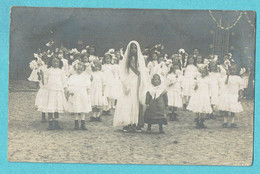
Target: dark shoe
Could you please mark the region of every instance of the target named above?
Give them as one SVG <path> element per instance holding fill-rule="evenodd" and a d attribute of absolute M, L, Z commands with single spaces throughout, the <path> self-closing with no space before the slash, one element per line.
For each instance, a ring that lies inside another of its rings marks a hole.
<path fill-rule="evenodd" d="M 141 133 L 142 131 L 141 126 L 137 126 L 136 128 L 136 132 Z"/>
<path fill-rule="evenodd" d="M 198 128 L 199 130 L 200 126 L 200 122 L 199 118 L 197 118 L 193 121 L 196 122 L 196 128 Z"/>
<path fill-rule="evenodd" d="M 207 119 L 216 119 L 214 115 L 211 113 L 212 114 L 207 114 Z"/>
<path fill-rule="evenodd" d="M 223 123 L 222 126 L 222 128 L 227 128 L 228 126 L 228 124 L 227 123 Z"/>
<path fill-rule="evenodd" d="M 86 126 L 85 125 L 85 120 L 81 120 L 81 125 L 80 129 L 83 130 L 87 130 Z"/>
<path fill-rule="evenodd" d="M 124 132 L 128 132 L 129 130 L 129 126 L 124 126 L 123 129 Z"/>
<path fill-rule="evenodd" d="M 42 119 L 41 122 L 46 122 L 47 120 L 45 116 L 46 115 L 42 115 Z"/>
<path fill-rule="evenodd" d="M 146 133 L 151 134 L 151 129 L 147 129 L 146 132 Z"/>
<path fill-rule="evenodd" d="M 90 122 L 92 122 L 97 121 L 95 117 L 90 117 Z"/>
<path fill-rule="evenodd" d="M 59 124 L 58 120 L 54 120 L 54 129 L 57 130 L 62 130 L 63 129 Z"/>
<path fill-rule="evenodd" d="M 200 123 L 200 128 L 204 129 L 207 128 L 204 123 L 205 119 L 203 117 L 202 119 L 201 117 L 200 121 L 199 125 Z"/>
<path fill-rule="evenodd" d="M 53 130 L 54 128 L 53 121 L 49 121 L 49 125 L 47 129 L 49 130 Z"/>
<path fill-rule="evenodd" d="M 174 113 L 171 121 L 179 121 L 177 117 L 178 115 L 175 113 Z"/>
<path fill-rule="evenodd" d="M 172 113 L 167 115 L 169 115 L 169 120 L 172 121 L 173 121 L 173 114 Z"/>
<path fill-rule="evenodd" d="M 237 124 L 233 123 L 229 126 L 232 128 L 237 128 Z"/>
<path fill-rule="evenodd" d="M 75 125 L 74 130 L 79 130 L 79 124 L 78 120 L 75 120 Z"/>
<path fill-rule="evenodd" d="M 129 131 L 132 132 L 136 132 L 136 126 L 135 125 L 131 125 L 129 128 Z"/>
<path fill-rule="evenodd" d="M 99 116 L 97 119 L 96 117 L 96 121 L 101 122 L 102 122 L 102 120 Z"/>
<path fill-rule="evenodd" d="M 159 130 L 160 135 L 161 134 L 165 134 L 166 133 L 162 130 Z"/>
<path fill-rule="evenodd" d="M 111 115 L 110 110 L 108 110 L 107 113 L 107 115 Z"/>

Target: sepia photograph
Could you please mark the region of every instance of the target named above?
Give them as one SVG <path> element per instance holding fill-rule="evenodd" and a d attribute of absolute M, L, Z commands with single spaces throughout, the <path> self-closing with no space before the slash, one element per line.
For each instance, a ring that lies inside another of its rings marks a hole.
<path fill-rule="evenodd" d="M 255 49 L 256 11 L 211 10 L 140 9 L 84 8 L 26 7 L 14 6 L 10 12 L 10 42 L 8 108 L 8 161 L 13 162 L 118 164 L 202 165 L 225 166 L 251 166 L 253 162 L 254 136 L 255 68 Z"/>

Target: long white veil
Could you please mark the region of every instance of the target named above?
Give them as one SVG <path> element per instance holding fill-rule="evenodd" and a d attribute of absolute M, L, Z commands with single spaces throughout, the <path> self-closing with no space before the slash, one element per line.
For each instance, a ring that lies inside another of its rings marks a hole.
<path fill-rule="evenodd" d="M 143 55 L 142 54 L 140 46 L 138 42 L 136 41 L 131 41 L 127 46 L 126 50 L 124 54 L 123 59 L 121 63 L 120 70 L 120 77 L 121 81 L 127 81 L 128 72 L 127 69 L 127 65 L 129 57 L 130 51 L 130 46 L 133 42 L 137 47 L 137 58 L 138 56 L 137 62 L 137 66 L 138 70 L 140 73 L 138 96 L 139 96 L 139 102 L 143 105 L 145 105 L 145 100 L 146 94 L 148 87 L 148 72 L 145 64 L 145 60 Z"/>

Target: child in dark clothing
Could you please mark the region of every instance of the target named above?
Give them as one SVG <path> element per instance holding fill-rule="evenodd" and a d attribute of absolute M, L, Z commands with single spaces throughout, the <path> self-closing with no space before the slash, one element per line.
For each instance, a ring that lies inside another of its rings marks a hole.
<path fill-rule="evenodd" d="M 145 111 L 144 118 L 145 123 L 149 124 L 148 125 L 147 133 L 151 133 L 151 125 L 154 124 L 159 124 L 159 131 L 162 135 L 164 133 L 163 129 L 163 125 L 167 125 L 166 115 L 168 103 L 168 99 L 165 87 L 162 83 L 160 76 L 158 74 L 154 74 L 152 78 L 152 83 L 153 87 L 147 92 L 146 97 L 146 103 L 148 106 L 147 110 Z"/>

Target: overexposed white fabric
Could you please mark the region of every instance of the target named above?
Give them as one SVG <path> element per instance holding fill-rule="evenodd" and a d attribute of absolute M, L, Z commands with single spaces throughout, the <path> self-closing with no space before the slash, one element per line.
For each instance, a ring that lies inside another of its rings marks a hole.
<path fill-rule="evenodd" d="M 74 93 L 68 99 L 68 110 L 66 111 L 73 113 L 88 113 L 92 110 L 91 106 L 91 102 L 88 93 L 88 91 L 90 87 L 91 83 L 90 79 L 85 74 L 81 73 L 82 74 L 75 74 L 70 76 L 68 80 L 68 90 L 70 93 Z"/>
<path fill-rule="evenodd" d="M 103 89 L 104 91 L 106 86 L 105 81 L 105 74 L 101 71 L 94 71 L 93 73 L 92 71 L 92 76 L 93 80 L 90 89 L 91 105 L 94 106 L 102 106 L 107 105 L 107 97 L 103 95 Z"/>
<path fill-rule="evenodd" d="M 47 65 L 43 64 L 43 65 L 32 69 L 32 71 L 28 79 L 30 81 L 35 82 L 39 82 L 38 78 L 38 74 L 42 69 L 42 71 L 46 71 L 47 69 Z"/>
<path fill-rule="evenodd" d="M 46 106 L 48 94 L 48 92 L 46 82 L 44 85 L 42 79 L 40 82 L 39 80 L 39 84 L 40 88 L 37 93 L 36 95 L 35 104 L 38 109 L 38 111 L 44 112 L 43 111 Z M 44 72 L 42 73 L 46 73 L 47 69 L 47 66 L 44 66 L 40 69 Z"/>
<path fill-rule="evenodd" d="M 65 74 L 65 75 L 69 75 L 69 69 L 68 60 L 64 58 L 62 58 L 61 61 L 63 62 L 63 66 L 62 69 L 64 70 Z"/>
<path fill-rule="evenodd" d="M 183 78 L 182 71 L 178 70 L 174 73 L 171 73 L 166 76 L 167 82 L 168 84 L 173 83 L 173 85 L 169 87 L 167 92 L 168 98 L 168 105 L 171 106 L 177 107 L 181 108 L 183 104 L 182 103 L 182 93 L 181 89 L 182 81 Z"/>
<path fill-rule="evenodd" d="M 67 107 L 67 103 L 64 92 L 64 88 L 68 87 L 67 86 L 67 79 L 65 73 L 62 69 L 56 68 L 50 67 L 52 68 L 47 69 L 46 73 L 44 75 L 44 81 L 48 84 L 46 85 L 48 92 L 48 94 L 46 102 L 45 107 L 42 111 L 43 112 L 48 112 L 52 113 L 56 112 L 63 113 Z"/>
<path fill-rule="evenodd" d="M 209 88 L 211 100 L 211 104 L 214 105 L 218 104 L 219 98 L 220 85 L 221 81 L 221 74 L 217 72 L 210 72 L 208 78 L 209 76 L 210 82 L 210 86 Z"/>
<path fill-rule="evenodd" d="M 156 59 L 155 61 L 151 61 L 147 64 L 147 68 L 150 76 L 158 72 L 159 66 L 158 62 Z"/>
<path fill-rule="evenodd" d="M 99 60 L 97 56 L 91 55 L 89 57 L 89 61 L 92 62 L 96 60 Z"/>
<path fill-rule="evenodd" d="M 242 90 L 243 88 L 243 82 L 241 78 L 241 77 L 234 75 L 233 76 L 229 76 L 229 79 L 227 84 L 224 84 L 223 88 L 221 92 L 219 101 L 218 106 L 219 110 L 233 112 L 235 113 L 244 111 L 243 110 L 243 108 L 241 104 L 238 100 L 239 94 L 239 90 Z M 227 75 L 225 78 L 226 79 Z"/>
<path fill-rule="evenodd" d="M 102 65 L 102 71 L 103 71 L 105 75 L 106 85 L 107 83 L 106 90 L 103 92 L 105 92 L 105 96 L 106 96 L 110 99 L 116 99 L 117 92 L 115 87 L 116 83 L 116 78 L 115 78 L 113 70 L 114 66 L 111 64 L 106 64 Z"/>
<path fill-rule="evenodd" d="M 194 90 L 193 91 L 194 87 L 194 79 L 199 73 L 197 67 L 193 65 L 188 65 L 185 70 L 185 71 L 182 83 L 183 87 L 183 95 L 186 96 L 191 96 Z"/>
<path fill-rule="evenodd" d="M 187 107 L 187 109 L 192 111 L 196 113 L 212 113 L 212 108 L 210 102 L 209 88 L 210 80 L 208 77 L 203 77 L 205 78 L 198 77 L 195 83 L 198 85 L 198 89 L 194 90 L 194 91 L 191 96 L 189 103 Z"/>
<path fill-rule="evenodd" d="M 119 64 L 113 64 L 113 72 L 115 79 L 114 90 L 116 91 L 115 95 L 115 99 L 118 99 L 121 95 L 123 91 L 122 90 L 122 85 L 120 80 L 119 69 L 119 67 L 120 69 Z"/>

